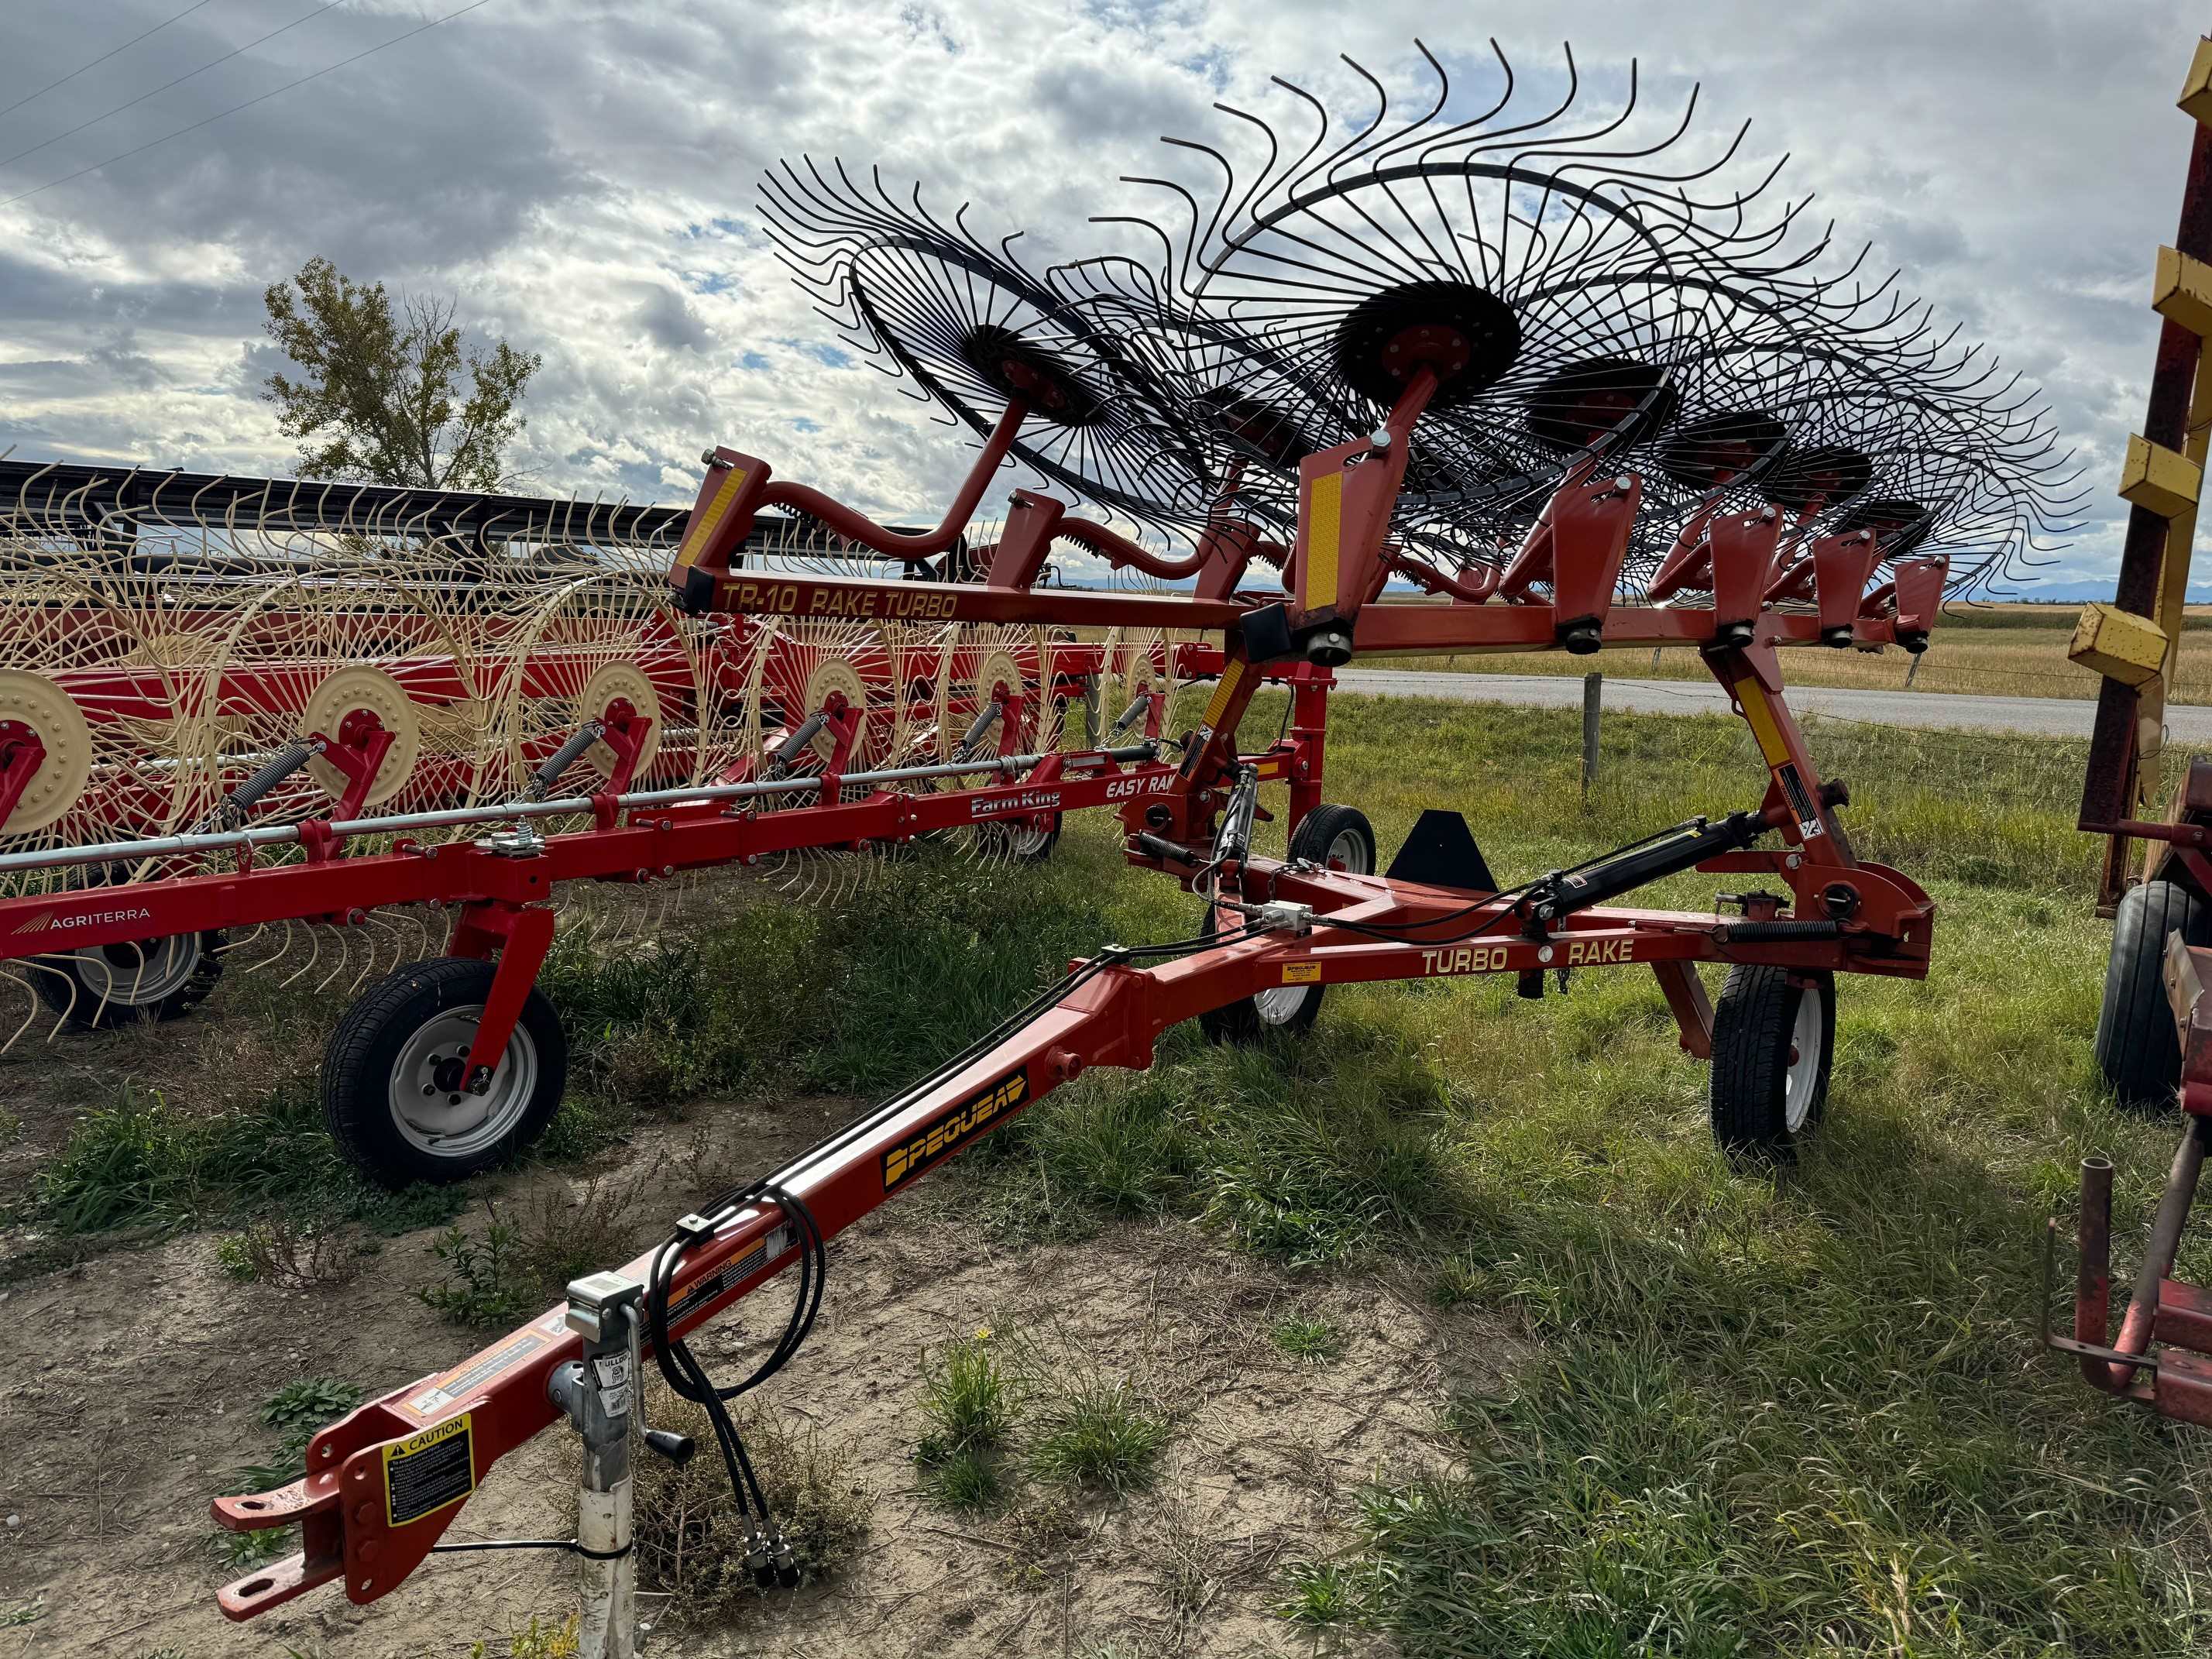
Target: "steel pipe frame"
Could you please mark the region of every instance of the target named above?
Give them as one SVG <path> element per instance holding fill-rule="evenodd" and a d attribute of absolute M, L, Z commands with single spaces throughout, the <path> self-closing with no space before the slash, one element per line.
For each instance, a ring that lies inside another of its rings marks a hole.
<path fill-rule="evenodd" d="M 1158 1035 L 1181 1021 L 1281 983 L 1345 983 L 1640 962 L 1660 970 L 1697 961 L 1740 962 L 1917 977 L 1926 972 L 1925 951 L 1862 956 L 1869 939 L 1732 944 L 1723 917 L 1601 908 L 1566 916 L 1541 939 L 1514 933 L 1455 945 L 1475 921 L 1514 915 L 1510 894 L 1484 902 L 1456 890 L 1255 860 L 1237 873 L 1245 893 L 1313 905 L 1320 914 L 1309 937 L 1261 933 L 1153 968 L 1111 962 L 1005 1043 L 936 1082 L 911 1091 L 772 1177 L 806 1202 L 826 1240 L 880 1206 L 917 1176 L 1091 1066 L 1148 1067 Z M 457 1365 L 396 1389 L 319 1432 L 309 1444 L 307 1476 L 275 1492 L 213 1501 L 218 1523 L 237 1531 L 301 1522 L 304 1551 L 224 1589 L 218 1600 L 227 1616 L 246 1620 L 340 1577 L 352 1601 L 367 1603 L 391 1591 L 420 1562 L 459 1510 L 402 1528 L 386 1523 L 385 1449 L 466 1416 L 477 1474 L 556 1419 L 544 1382 L 577 1349 L 555 1309 Z M 795 1260 L 780 1210 L 749 1206 L 719 1218 L 712 1239 L 688 1254 L 672 1291 L 671 1336 L 679 1336 L 715 1317 Z M 1340 924 L 1404 931 L 1404 942 L 1378 942 Z M 1765 867 L 1781 872 L 1787 855 L 1771 854 Z M 643 1256 L 623 1271 L 635 1277 L 649 1264 Z M 1686 1047 L 1710 1039 L 1685 1027 Z"/>
<path fill-rule="evenodd" d="M 1510 898 L 1255 860 L 1208 875 L 1243 898 L 1307 904 L 1317 914 L 1311 935 L 1238 937 L 1182 959 L 1142 969 L 1121 958 L 1083 966 L 1057 1000 L 981 1055 L 909 1091 L 770 1178 L 805 1201 L 826 1239 L 873 1210 L 908 1182 L 1092 1066 L 1149 1066 L 1160 1031 L 1269 988 L 1643 962 L 1654 966 L 1692 1051 L 1710 1049 L 1709 1010 L 1682 983 L 1688 962 L 1759 962 L 1798 970 L 1924 975 L 1935 906 L 1909 879 L 1852 854 L 1786 708 L 1771 647 L 1816 632 L 1820 618 L 1767 616 L 1752 646 L 1718 647 L 1712 612 L 1614 611 L 1596 618 L 1607 640 L 1711 644 L 1705 659 L 1752 726 L 1771 774 L 1762 815 L 1790 843 L 1782 853 L 1736 852 L 1698 867 L 1778 874 L 1791 884 L 1801 914 L 1837 916 L 1835 938 L 1737 941 L 1722 917 L 1598 908 L 1544 923 L 1517 916 Z M 1161 868 L 1164 835 L 1201 847 L 1238 757 L 1234 736 L 1258 679 L 1243 636 L 1253 605 L 1228 599 L 1030 592 L 1026 587 L 756 577 L 732 570 L 728 558 L 771 489 L 764 462 L 717 448 L 669 579 L 689 611 L 894 619 L 1146 624 L 1227 630 L 1219 683 L 1182 765 L 1139 784 L 1127 778 L 1093 781 L 1120 792 L 1133 861 Z M 388 1447 L 460 1419 L 477 1474 L 553 1421 L 545 1379 L 574 1353 L 556 1310 L 458 1367 L 398 1389 L 316 1435 L 304 1479 L 274 1492 L 215 1500 L 215 1519 L 234 1531 L 301 1522 L 304 1551 L 221 1592 L 225 1614 L 246 1619 L 337 1577 L 356 1603 L 384 1595 L 424 1559 L 459 1506 L 403 1530 L 387 1523 Z M 1291 623 L 1349 623 L 1365 606 L 1404 465 L 1405 439 L 1435 384 L 1419 369 L 1381 434 L 1306 462 Z M 670 1296 L 672 1337 L 705 1323 L 797 1259 L 780 1210 L 760 1205 L 711 1218 L 711 1236 L 687 1253 Z M 1507 648 L 1524 643 L 1522 617 L 1553 625 L 1553 609 L 1451 606 L 1425 628 L 1370 617 L 1361 649 Z M 635 844 L 640 871 L 700 852 L 699 837 L 727 834 L 718 823 L 672 815 L 652 823 L 547 842 Z M 471 871 L 486 907 L 514 915 L 544 895 L 541 883 L 574 873 L 550 858 L 507 860 L 506 878 Z M 1376 458 L 1346 484 L 1348 546 L 1309 547 L 1310 488 L 1328 469 Z M 1298 738 L 1259 757 L 1263 777 L 1291 779 Z M 1877 623 L 1852 593 L 1853 633 Z M 1301 736 L 1320 713 L 1293 696 Z M 884 802 L 902 829 L 914 805 Z M 838 528 L 874 546 L 864 521 Z M 994 793 L 1012 809 L 1030 786 Z M 1199 878 L 1195 860 L 1176 872 L 1188 887 Z M 826 799 L 807 819 L 845 811 Z M 1517 918 L 1510 936 L 1483 936 Z"/>

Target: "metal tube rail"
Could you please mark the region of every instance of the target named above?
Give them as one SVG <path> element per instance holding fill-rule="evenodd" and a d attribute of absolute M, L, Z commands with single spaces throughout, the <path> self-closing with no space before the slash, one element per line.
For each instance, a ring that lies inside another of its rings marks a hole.
<path fill-rule="evenodd" d="M 2181 1233 L 2192 1204 L 2212 1127 L 2206 1119 L 2191 1117 L 2177 1150 L 2137 1273 L 2131 1298 L 2112 1346 L 2124 1356 L 2146 1355 L 2154 1334 L 2161 1283 L 2172 1273 Z M 2116 1394 L 2127 1390 L 2138 1367 L 2124 1359 L 2108 1364 L 2102 1384 L 2091 1374 L 2087 1380 Z M 2084 1167 L 2085 1188 L 2096 1178 L 2095 1170 Z M 2103 1177 L 2109 1202 L 2108 1174 Z"/>
<path fill-rule="evenodd" d="M 297 825 L 281 825 L 233 831 L 184 835 L 0 855 L 0 872 L 139 860 L 299 842 L 302 836 Z M 585 813 L 594 810 L 593 797 L 574 796 L 538 801 L 525 799 L 470 808 L 454 808 L 330 823 L 325 830 L 331 840 L 418 830 Z M 819 790 L 824 779 L 821 774 L 789 779 L 634 792 L 615 797 L 615 807 L 620 810 L 739 799 Z M 842 783 L 861 786 L 1019 770 L 1039 764 L 1048 757 L 1042 752 L 844 775 Z M 1157 757 L 1158 745 L 1147 742 L 1095 752 L 1098 763 L 1141 762 Z M 1094 757 L 1079 754 L 1067 758 L 1080 762 Z"/>
<path fill-rule="evenodd" d="M 914 560 L 944 552 L 960 538 L 990 480 L 1006 458 L 1030 409 L 1026 399 L 1019 395 L 1011 398 L 938 528 L 926 532 L 901 532 L 877 524 L 860 512 L 809 486 L 781 481 L 771 482 L 763 494 L 763 505 L 786 507 L 821 524 L 835 534 L 882 555 Z M 710 449 L 703 459 L 710 469 L 715 463 L 715 452 Z"/>

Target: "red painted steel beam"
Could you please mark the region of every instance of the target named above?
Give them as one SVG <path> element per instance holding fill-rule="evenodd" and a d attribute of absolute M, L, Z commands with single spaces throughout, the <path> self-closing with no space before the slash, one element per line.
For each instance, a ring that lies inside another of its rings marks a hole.
<path fill-rule="evenodd" d="M 538 857 L 513 859 L 459 843 L 317 862 L 283 864 L 65 893 L 0 898 L 0 959 L 289 919 L 330 917 L 427 901 L 538 902 L 560 881 L 599 878 L 637 878 L 812 848 L 894 841 L 999 818 L 1139 801 L 1174 788 L 1176 769 L 1156 763 L 1125 771 L 1114 768 L 1041 786 L 1024 782 L 922 793 L 878 793 L 862 800 L 764 811 L 744 802 L 641 809 L 614 827 L 549 836 Z M 1252 759 L 1266 781 L 1287 781 L 1296 752 L 1289 744 Z M 1062 766 L 1089 764 L 1085 755 L 1071 755 Z"/>
<path fill-rule="evenodd" d="M 1055 587 L 1037 592 L 986 586 L 744 574 L 725 576 L 715 586 L 711 606 L 715 612 L 888 621 L 1055 623 L 1068 626 L 1135 626 L 1223 629 L 1238 623 L 1253 607 L 1235 599 L 1203 599 L 1183 595 L 1095 592 Z"/>
<path fill-rule="evenodd" d="M 1279 983 L 1345 982 L 1638 961 L 1770 960 L 1769 947 L 1733 948 L 1719 919 L 1667 912 L 1581 912 L 1553 939 L 1449 939 L 1487 915 L 1509 915 L 1510 896 L 1474 900 L 1455 890 L 1253 861 L 1241 874 L 1246 887 L 1325 905 L 1328 917 L 1312 936 L 1252 935 L 1146 969 L 1118 960 L 1083 965 L 1058 1002 L 980 1058 L 892 1102 L 771 1178 L 805 1202 L 827 1240 L 1091 1066 L 1146 1068 L 1161 1032 L 1184 1020 Z M 215 1499 L 215 1519 L 237 1531 L 300 1522 L 304 1551 L 221 1591 L 221 1607 L 232 1619 L 252 1618 L 320 1583 L 343 1578 L 349 1600 L 371 1602 L 402 1583 L 460 1511 L 459 1500 L 415 1519 L 396 1515 L 392 1471 L 422 1445 L 463 1440 L 471 1492 L 496 1461 L 556 1420 L 546 1379 L 579 1349 L 557 1307 L 455 1367 L 418 1378 L 318 1433 L 308 1446 L 307 1476 L 273 1492 Z M 736 1212 L 687 1255 L 671 1290 L 669 1333 L 678 1337 L 715 1317 L 793 1261 L 793 1236 L 779 1209 L 765 1205 Z M 1852 966 L 1843 940 L 1782 946 L 1782 955 L 1808 966 Z M 1439 943 L 1385 943 L 1348 931 L 1345 922 L 1388 929 L 1438 929 Z M 653 1264 L 649 1252 L 623 1271 L 642 1279 Z"/>

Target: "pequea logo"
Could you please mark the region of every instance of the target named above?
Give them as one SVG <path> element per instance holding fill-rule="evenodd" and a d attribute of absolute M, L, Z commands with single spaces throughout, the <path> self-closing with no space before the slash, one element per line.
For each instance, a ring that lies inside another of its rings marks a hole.
<path fill-rule="evenodd" d="M 137 921 L 151 918 L 151 910 L 140 907 L 58 916 L 51 910 L 43 912 L 16 927 L 12 932 L 20 934 Z"/>

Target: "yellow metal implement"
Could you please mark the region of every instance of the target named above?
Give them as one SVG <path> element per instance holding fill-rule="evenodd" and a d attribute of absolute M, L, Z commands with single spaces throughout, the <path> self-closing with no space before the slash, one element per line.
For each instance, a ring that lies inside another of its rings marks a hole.
<path fill-rule="evenodd" d="M 2134 434 L 2129 439 L 2119 493 L 2126 500 L 2166 519 L 2176 518 L 2197 506 L 2201 485 L 2202 470 L 2185 455 Z"/>
<path fill-rule="evenodd" d="M 2154 622 L 2104 603 L 2094 602 L 2083 606 L 2068 653 L 2069 659 L 2106 677 L 2135 685 L 2143 684 L 2160 675 L 2168 641 L 2165 632 Z"/>

